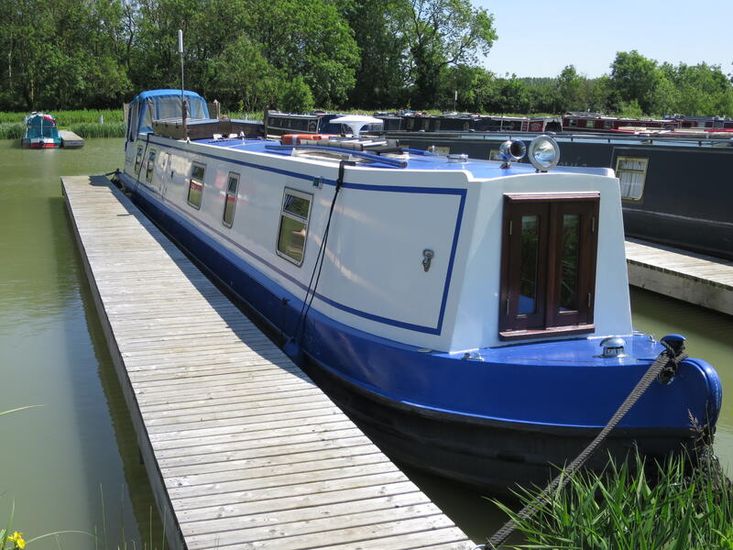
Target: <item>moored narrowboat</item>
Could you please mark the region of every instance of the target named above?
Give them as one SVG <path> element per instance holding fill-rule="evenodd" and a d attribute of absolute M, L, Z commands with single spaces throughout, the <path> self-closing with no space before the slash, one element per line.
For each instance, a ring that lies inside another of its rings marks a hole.
<path fill-rule="evenodd" d="M 24 147 L 37 149 L 56 148 L 61 146 L 62 141 L 58 131 L 55 118 L 49 114 L 38 112 L 33 112 L 25 118 L 25 132 L 20 144 Z"/>
<path fill-rule="evenodd" d="M 139 206 L 218 281 L 247 305 L 305 371 L 394 459 L 480 487 L 506 488 L 517 482 L 542 483 L 556 466 L 570 460 L 600 431 L 666 346 L 632 329 L 618 179 L 607 169 L 567 171 L 555 167 L 560 152 L 554 139 L 543 135 L 528 146 L 533 165 L 514 163 L 509 151 L 498 161 L 474 160 L 464 155 L 440 155 L 406 149 L 391 140 L 358 137 L 363 120 L 341 120 L 352 127 L 351 136 L 306 138 L 277 141 L 222 136 L 213 123 L 211 137 L 166 136 L 164 127 L 140 123 L 156 110 L 171 112 L 165 105 L 180 105 L 181 91 L 169 90 L 140 95 L 132 102 L 124 168 L 117 177 Z M 632 448 L 654 457 L 691 450 L 713 436 L 723 394 L 716 371 L 702 359 L 683 358 L 667 376 L 651 384 L 588 466 L 601 469 L 608 455 L 622 457 Z M 206 104 L 199 95 L 187 92 L 188 109 L 207 121 Z"/>

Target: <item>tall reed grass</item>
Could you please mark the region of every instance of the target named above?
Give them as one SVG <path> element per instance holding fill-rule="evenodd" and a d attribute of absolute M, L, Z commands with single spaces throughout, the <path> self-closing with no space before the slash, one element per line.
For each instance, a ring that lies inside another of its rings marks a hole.
<path fill-rule="evenodd" d="M 9 122 L 0 122 L 0 139 L 11 139 L 18 140 L 22 138 L 24 134 L 25 130 L 25 126 L 23 123 Z"/>
<path fill-rule="evenodd" d="M 666 462 L 650 464 L 637 455 L 635 459 L 619 464 L 612 461 L 604 474 L 581 472 L 550 500 L 537 503 L 537 514 L 524 520 L 504 504 L 494 501 L 516 522 L 518 531 L 524 536 L 526 542 L 514 548 L 598 549 L 603 550 L 684 550 L 733 549 L 733 485 L 713 456 L 701 457 L 698 466 L 691 470 L 685 457 L 670 458 Z M 536 494 L 531 491 L 519 491 L 521 505 L 534 501 Z"/>
<path fill-rule="evenodd" d="M 101 118 L 105 123 L 112 122 L 123 122 L 123 109 L 85 109 L 83 110 L 71 110 L 49 111 L 56 119 L 58 125 L 63 127 L 79 123 L 99 123 Z M 0 112 L 0 123 L 23 123 L 24 119 L 29 113 L 25 112 Z"/>
<path fill-rule="evenodd" d="M 80 136 L 84 138 L 109 138 L 124 137 L 125 133 L 125 123 L 120 121 L 121 122 L 105 122 L 104 124 L 94 123 L 76 123 L 69 126 L 68 129 Z"/>

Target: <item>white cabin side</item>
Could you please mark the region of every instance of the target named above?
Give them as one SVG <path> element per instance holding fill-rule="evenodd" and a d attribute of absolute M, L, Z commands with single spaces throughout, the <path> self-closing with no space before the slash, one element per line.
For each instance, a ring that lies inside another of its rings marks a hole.
<path fill-rule="evenodd" d="M 592 297 L 594 329 L 580 336 L 584 337 L 632 334 L 632 327 L 619 186 L 616 178 L 605 176 L 556 171 L 544 174 L 516 175 L 495 179 L 471 181 L 472 199 L 465 223 L 466 238 L 470 245 L 466 261 L 463 282 L 458 299 L 454 336 L 450 343 L 450 350 L 455 351 L 512 344 L 530 340 L 519 338 L 508 341 L 500 337 L 499 317 L 505 308 L 501 300 L 501 273 L 503 246 L 504 195 L 509 194 L 522 194 L 533 195 L 599 193 L 598 234 L 595 283 Z M 541 339 L 566 336 L 547 333 Z"/>
<path fill-rule="evenodd" d="M 452 285 L 462 252 L 461 229 L 466 198 L 467 174 L 461 170 L 440 172 L 365 168 L 347 167 L 344 186 L 336 202 L 323 269 L 313 307 L 334 320 L 375 335 L 418 347 L 446 350 L 452 336 Z M 322 241 L 338 173 L 338 162 L 228 150 L 150 136 L 147 143 L 141 139 L 129 146 L 125 171 L 134 177 L 137 148 L 144 147 L 139 186 L 215 240 L 250 263 L 259 272 L 302 300 Z M 301 265 L 277 251 L 284 194 L 293 192 L 310 203 L 304 259 Z M 228 179 L 234 173 L 238 178 L 235 214 L 231 228 L 222 223 Z M 203 167 L 203 190 L 199 206 L 193 206 L 188 198 L 193 167 Z M 425 249 L 435 252 L 428 269 L 423 266 Z M 154 151 L 153 169 L 147 182 L 147 163 Z"/>
<path fill-rule="evenodd" d="M 347 167 L 344 186 L 336 202 L 323 269 L 313 307 L 334 320 L 363 331 L 412 346 L 452 352 L 514 343 L 499 338 L 499 327 L 503 200 L 506 193 L 546 193 L 550 177 L 553 192 L 600 191 L 594 329 L 590 335 L 631 334 L 631 324 L 618 183 L 615 178 L 582 174 L 515 175 L 497 179 L 468 181 L 469 172 L 459 170 L 441 171 Z M 151 135 L 128 145 L 124 172 L 138 180 L 152 199 L 162 202 L 222 246 L 242 258 L 258 272 L 302 300 L 322 241 L 338 173 L 338 162 L 272 155 L 170 140 Z M 279 251 L 286 196 L 293 196 L 308 209 L 303 258 Z M 200 196 L 190 179 L 201 176 L 203 185 Z M 236 205 L 226 214 L 227 196 Z M 139 147 L 143 147 L 143 158 L 136 170 Z"/>

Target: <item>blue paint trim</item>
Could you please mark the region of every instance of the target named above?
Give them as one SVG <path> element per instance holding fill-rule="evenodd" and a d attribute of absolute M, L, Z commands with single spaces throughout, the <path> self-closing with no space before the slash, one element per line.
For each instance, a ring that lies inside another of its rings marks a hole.
<path fill-rule="evenodd" d="M 316 292 L 314 296 L 326 304 L 353 315 L 394 327 L 432 335 L 439 335 L 442 331 L 453 272 L 464 212 L 467 193 L 466 188 L 437 188 L 414 186 L 390 186 L 370 184 L 344 183 L 342 188 L 363 191 L 372 191 L 415 194 L 442 195 L 454 195 L 460 198 L 449 258 L 438 317 L 434 326 L 414 324 L 366 312 L 341 303 Z M 229 237 L 216 228 L 196 218 L 172 202 L 163 199 L 165 203 L 213 232 L 240 250 L 288 280 L 307 293 L 307 286 L 297 279 Z M 168 147 L 204 157 L 281 174 L 312 182 L 312 176 L 204 153 L 193 152 L 181 147 L 164 144 L 154 141 L 149 142 L 162 147 Z M 321 180 L 328 185 L 335 185 L 335 180 L 324 179 Z M 147 187 L 138 180 L 136 183 L 149 192 Z"/>
<path fill-rule="evenodd" d="M 179 150 L 193 155 L 197 155 L 217 160 L 251 168 L 276 173 L 290 177 L 311 181 L 314 176 L 299 173 L 273 167 L 265 166 L 251 162 L 247 162 L 226 157 L 203 152 L 191 151 L 191 150 L 174 144 L 164 143 L 152 140 L 151 142 L 162 147 Z M 322 179 L 323 182 L 335 186 L 335 180 Z"/>

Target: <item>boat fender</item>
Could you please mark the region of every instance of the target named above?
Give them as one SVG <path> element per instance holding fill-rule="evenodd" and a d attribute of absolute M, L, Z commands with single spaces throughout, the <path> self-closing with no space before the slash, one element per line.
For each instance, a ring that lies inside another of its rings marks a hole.
<path fill-rule="evenodd" d="M 296 145 L 300 144 L 304 140 L 309 140 L 318 141 L 326 139 L 330 137 L 329 135 L 317 134 L 284 134 L 281 138 L 281 145 Z"/>

